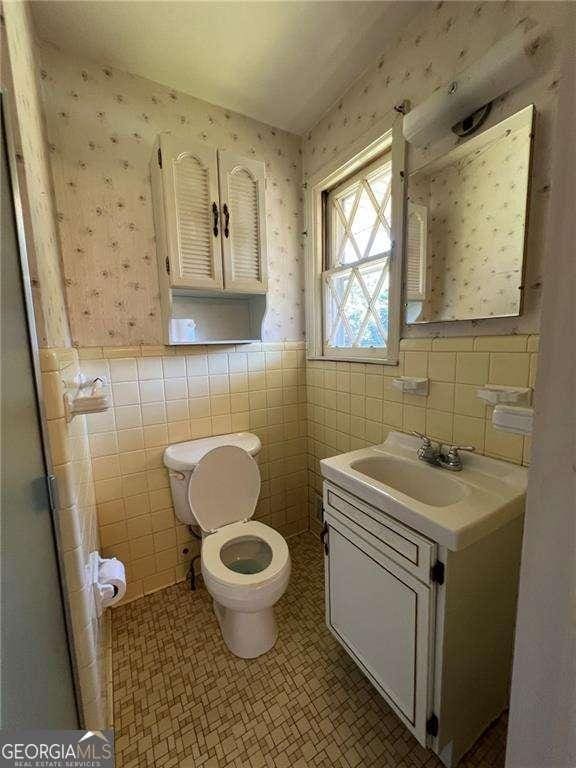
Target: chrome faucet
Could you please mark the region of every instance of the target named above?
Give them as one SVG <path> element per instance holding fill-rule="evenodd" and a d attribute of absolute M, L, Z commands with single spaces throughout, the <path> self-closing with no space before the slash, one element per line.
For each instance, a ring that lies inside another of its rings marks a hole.
<path fill-rule="evenodd" d="M 436 466 L 453 471 L 461 471 L 463 467 L 460 451 L 475 452 L 475 446 L 468 446 L 452 445 L 446 446 L 442 443 L 433 441 L 429 436 L 418 432 L 412 432 L 413 435 L 420 438 L 423 441 L 417 451 L 417 455 L 418 459 L 431 465 Z M 444 447 L 448 450 L 444 452 Z"/>

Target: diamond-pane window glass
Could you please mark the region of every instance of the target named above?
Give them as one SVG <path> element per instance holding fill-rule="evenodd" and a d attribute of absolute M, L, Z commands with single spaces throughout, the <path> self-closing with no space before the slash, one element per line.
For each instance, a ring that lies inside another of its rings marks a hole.
<path fill-rule="evenodd" d="M 392 245 L 391 240 L 391 159 L 388 153 L 340 184 L 327 194 L 325 213 L 328 232 L 323 285 L 325 314 L 324 325 L 325 346 L 332 349 L 363 348 L 385 348 L 388 334 L 388 309 L 389 263 Z"/>

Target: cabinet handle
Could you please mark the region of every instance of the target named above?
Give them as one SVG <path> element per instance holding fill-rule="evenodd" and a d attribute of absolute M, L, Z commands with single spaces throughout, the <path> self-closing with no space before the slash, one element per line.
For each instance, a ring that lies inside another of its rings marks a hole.
<path fill-rule="evenodd" d="M 325 555 L 329 555 L 328 533 L 329 529 L 327 523 L 324 523 L 322 530 L 320 534 L 320 539 L 323 546 Z"/>
<path fill-rule="evenodd" d="M 230 214 L 229 209 L 226 202 L 223 207 L 224 219 L 224 235 L 227 239 L 229 236 L 229 230 Z"/>
<path fill-rule="evenodd" d="M 218 227 L 219 215 L 219 211 L 216 202 L 213 202 L 212 206 L 213 222 L 213 233 L 216 238 L 219 232 Z"/>

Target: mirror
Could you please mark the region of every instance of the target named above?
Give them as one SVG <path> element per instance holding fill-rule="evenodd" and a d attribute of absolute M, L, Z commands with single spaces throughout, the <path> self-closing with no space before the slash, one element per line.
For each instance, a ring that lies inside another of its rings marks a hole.
<path fill-rule="evenodd" d="M 406 323 L 411 324 L 515 316 L 521 313 L 523 272 L 533 119 L 534 107 L 529 106 L 409 175 L 406 228 L 405 277 L 405 301 Z"/>

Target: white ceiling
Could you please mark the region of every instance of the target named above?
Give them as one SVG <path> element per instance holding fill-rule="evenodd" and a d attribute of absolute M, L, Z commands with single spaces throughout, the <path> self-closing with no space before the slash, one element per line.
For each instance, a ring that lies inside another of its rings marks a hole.
<path fill-rule="evenodd" d="M 362 0 L 286 0 L 278 2 L 222 2 L 218 0 L 178 2 L 167 0 L 129 2 L 125 0 L 86 0 L 79 2 L 64 0 L 36 0 L 32 3 L 37 35 L 77 55 L 139 75 L 292 132 L 301 133 L 312 127 L 357 77 L 372 64 L 403 27 L 422 7 L 422 2 L 366 2 Z"/>

